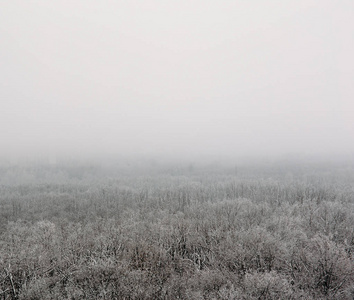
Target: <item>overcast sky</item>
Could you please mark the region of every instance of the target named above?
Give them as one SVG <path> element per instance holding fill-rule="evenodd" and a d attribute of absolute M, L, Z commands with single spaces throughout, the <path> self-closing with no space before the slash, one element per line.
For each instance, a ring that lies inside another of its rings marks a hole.
<path fill-rule="evenodd" d="M 0 0 L 0 155 L 60 155 L 127 154 L 181 156 L 217 155 L 221 156 L 240 155 L 273 156 L 298 153 L 309 154 L 349 154 L 354 152 L 354 0 L 302 0 L 292 1 L 276 0 L 228 1 L 184 0 L 106 1 L 102 0 L 34 1 Z"/>

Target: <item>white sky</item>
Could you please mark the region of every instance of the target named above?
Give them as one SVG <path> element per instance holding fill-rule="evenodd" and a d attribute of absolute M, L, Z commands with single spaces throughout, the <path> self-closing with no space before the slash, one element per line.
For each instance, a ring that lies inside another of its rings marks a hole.
<path fill-rule="evenodd" d="M 354 154 L 354 1 L 301 0 L 293 1 L 276 0 L 228 1 L 185 0 L 175 1 L 89 1 L 34 1 L 0 0 L 0 155 L 62 154 L 85 155 L 110 153 L 178 156 L 187 155 L 280 155 L 288 153 L 317 153 Z"/>

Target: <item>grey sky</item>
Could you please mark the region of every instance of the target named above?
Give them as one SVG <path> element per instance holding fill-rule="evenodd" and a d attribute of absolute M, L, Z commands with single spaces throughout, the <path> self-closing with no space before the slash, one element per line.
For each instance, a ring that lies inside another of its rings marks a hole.
<path fill-rule="evenodd" d="M 348 154 L 354 151 L 354 1 L 303 0 L 295 1 L 274 0 L 232 1 L 97 1 L 27 1 L 0 1 L 0 155 L 19 154 L 95 154 L 194 155 L 280 155 L 288 153 L 327 153 Z"/>

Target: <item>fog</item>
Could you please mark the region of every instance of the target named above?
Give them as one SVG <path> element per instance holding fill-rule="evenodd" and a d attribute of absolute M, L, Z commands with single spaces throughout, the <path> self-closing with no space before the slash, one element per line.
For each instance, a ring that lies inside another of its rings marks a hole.
<path fill-rule="evenodd" d="M 0 20 L 0 158 L 69 156 L 76 157 L 134 156 L 182 158 L 219 157 L 277 157 L 287 155 L 316 155 L 352 156 L 354 152 L 354 1 L 305 0 L 293 1 L 260 0 L 248 1 L 155 1 L 13 1 L 1 1 Z"/>

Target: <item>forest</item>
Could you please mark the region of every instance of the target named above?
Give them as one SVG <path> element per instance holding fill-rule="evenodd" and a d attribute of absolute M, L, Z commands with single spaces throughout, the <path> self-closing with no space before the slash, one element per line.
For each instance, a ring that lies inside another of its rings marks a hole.
<path fill-rule="evenodd" d="M 349 162 L 283 161 L 241 164 L 160 164 L 155 161 L 132 164 L 116 163 L 101 165 L 66 161 L 53 164 L 2 164 L 0 168 L 0 299 L 264 299 L 354 299 L 354 164 Z"/>

